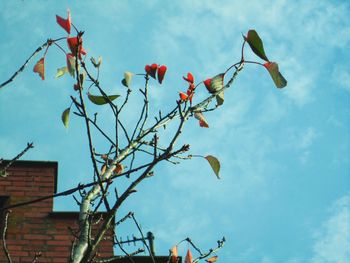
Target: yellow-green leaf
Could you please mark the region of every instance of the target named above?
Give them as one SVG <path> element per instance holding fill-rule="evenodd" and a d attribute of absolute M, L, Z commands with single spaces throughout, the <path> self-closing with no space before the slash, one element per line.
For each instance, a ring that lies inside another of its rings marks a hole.
<path fill-rule="evenodd" d="M 93 103 L 97 105 L 103 105 L 109 103 L 109 101 L 112 101 L 119 97 L 121 95 L 110 95 L 109 94 L 108 99 L 106 97 L 102 96 L 93 95 L 89 93 L 87 94 L 89 99 L 92 103 Z"/>
<path fill-rule="evenodd" d="M 245 39 L 248 43 L 254 53 L 262 59 L 266 61 L 269 61 L 265 53 L 263 43 L 261 39 L 255 30 L 249 30 L 247 34 L 247 38 L 246 36 Z"/>
<path fill-rule="evenodd" d="M 58 78 L 64 75 L 64 74 L 68 72 L 68 68 L 65 66 L 66 67 L 58 68 L 57 71 L 55 78 Z"/>
<path fill-rule="evenodd" d="M 65 109 L 62 114 L 61 118 L 63 123 L 66 128 L 68 128 L 69 124 L 70 106 L 69 108 Z"/>
<path fill-rule="evenodd" d="M 209 163 L 211 167 L 218 179 L 220 179 L 220 174 L 219 176 L 220 168 L 220 164 L 219 160 L 215 157 L 211 155 L 209 155 L 204 157 Z"/>
<path fill-rule="evenodd" d="M 131 72 L 125 72 L 124 75 L 124 79 L 122 80 L 122 84 L 127 87 L 129 88 L 131 83 L 132 76 L 135 75 Z"/>
<path fill-rule="evenodd" d="M 220 106 L 224 103 L 224 91 L 221 92 L 216 95 L 216 97 L 217 105 Z"/>
<path fill-rule="evenodd" d="M 73 78 L 75 77 L 75 57 L 71 54 L 67 54 L 66 57 L 67 67 L 68 71 Z"/>
<path fill-rule="evenodd" d="M 214 256 L 212 257 L 211 257 L 205 260 L 205 261 L 209 263 L 213 263 L 217 261 L 218 260 L 218 256 Z"/>
<path fill-rule="evenodd" d="M 264 64 L 264 66 L 268 71 L 274 82 L 277 88 L 283 88 L 287 85 L 287 81 L 286 80 L 279 71 L 279 68 L 277 63 L 273 62 L 268 62 Z"/>

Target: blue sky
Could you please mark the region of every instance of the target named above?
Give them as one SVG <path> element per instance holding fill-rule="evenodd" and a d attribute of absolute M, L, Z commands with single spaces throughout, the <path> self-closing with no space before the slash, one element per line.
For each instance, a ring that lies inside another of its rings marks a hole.
<path fill-rule="evenodd" d="M 187 88 L 181 77 L 191 71 L 199 81 L 221 72 L 240 58 L 241 34 L 252 28 L 256 29 L 264 41 L 267 56 L 279 63 L 281 71 L 288 81 L 288 87 L 278 91 L 266 71 L 261 67 L 248 64 L 231 89 L 226 92 L 224 105 L 216 111 L 206 115 L 210 129 L 200 129 L 196 121 L 189 121 L 181 143 L 189 142 L 193 154 L 214 154 L 222 162 L 221 181 L 217 180 L 206 163 L 199 159 L 184 162 L 178 165 L 165 164 L 156 169 L 155 176 L 143 184 L 121 213 L 134 210 L 145 231 L 151 230 L 156 235 L 156 249 L 158 254 L 166 254 L 173 244 L 189 235 L 203 249 L 212 247 L 224 235 L 228 241 L 219 254 L 220 262 L 260 263 L 347 263 L 350 257 L 350 195 L 349 130 L 350 74 L 349 70 L 350 22 L 348 18 L 350 4 L 346 1 L 155 1 L 2 1 L 0 10 L 1 40 L 1 81 L 5 80 L 23 63 L 30 53 L 49 38 L 65 36 L 64 32 L 55 22 L 55 14 L 65 16 L 67 7 L 71 10 L 73 23 L 80 29 L 85 31 L 84 44 L 89 56 L 102 56 L 101 83 L 110 93 L 125 93 L 120 83 L 124 71 L 142 72 L 144 65 L 152 63 L 167 64 L 168 70 L 163 86 L 152 82 L 150 95 L 155 109 L 172 107 L 178 92 Z M 74 94 L 72 78 L 53 79 L 57 68 L 64 66 L 65 59 L 61 51 L 51 48 L 46 59 L 46 80 L 42 81 L 32 71 L 33 63 L 11 84 L 0 91 L 0 157 L 11 158 L 19 152 L 27 142 L 34 141 L 35 147 L 25 159 L 59 161 L 59 191 L 90 180 L 91 168 L 81 120 L 72 117 L 70 128 L 66 132 L 60 120 L 62 111 L 69 106 L 69 95 Z M 73 199 L 55 199 L 56 210 L 76 210 Z M 130 104 L 130 115 L 125 116 L 125 122 L 132 125 L 139 102 L 133 99 Z M 112 120 L 106 109 L 101 107 L 101 115 L 106 117 L 104 125 L 108 130 Z M 130 226 L 126 225 L 121 236 L 138 232 Z M 247 58 L 256 59 L 247 48 Z M 134 80 L 135 90 L 143 81 Z"/>

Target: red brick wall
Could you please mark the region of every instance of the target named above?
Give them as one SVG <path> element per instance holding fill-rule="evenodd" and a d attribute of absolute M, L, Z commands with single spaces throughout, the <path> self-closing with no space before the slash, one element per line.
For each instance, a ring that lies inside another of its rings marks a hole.
<path fill-rule="evenodd" d="M 53 204 L 53 200 L 49 199 L 41 202 L 28 205 L 21 207 L 13 208 L 9 218 L 7 234 L 7 242 L 11 257 L 14 262 L 31 262 L 34 256 L 35 252 L 41 252 L 42 254 L 38 261 L 47 263 L 56 262 L 67 262 L 70 254 L 71 243 L 74 238 L 68 228 L 77 229 L 78 213 L 52 213 Z M 19 161 L 9 169 L 7 178 L 0 178 L 0 196 L 9 196 L 9 204 L 27 201 L 44 196 L 53 194 L 56 188 L 57 168 L 57 163 L 53 162 L 41 162 Z M 105 241 L 101 245 L 100 252 L 101 256 L 113 256 L 113 245 L 111 241 Z M 0 262 L 6 262 L 5 256 L 2 247 L 2 239 L 0 242 Z"/>

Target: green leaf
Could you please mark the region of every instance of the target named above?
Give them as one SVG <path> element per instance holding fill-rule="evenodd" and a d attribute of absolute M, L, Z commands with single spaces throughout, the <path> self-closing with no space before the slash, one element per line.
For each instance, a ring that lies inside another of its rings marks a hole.
<path fill-rule="evenodd" d="M 270 61 L 269 60 L 266 55 L 264 50 L 263 43 L 261 39 L 255 30 L 249 30 L 247 34 L 247 37 L 244 37 L 245 39 L 248 43 L 252 50 L 257 56 L 266 61 Z"/>
<path fill-rule="evenodd" d="M 112 101 L 119 97 L 121 95 L 109 95 L 107 100 L 107 98 L 103 96 L 99 96 L 93 95 L 89 93 L 87 94 L 89 99 L 92 103 L 93 103 L 97 105 L 103 105 L 109 103 L 109 101 Z"/>
<path fill-rule="evenodd" d="M 69 108 L 65 109 L 62 114 L 61 118 L 63 123 L 66 128 L 68 128 L 69 124 L 70 106 Z"/>
<path fill-rule="evenodd" d="M 224 100 L 224 89 L 223 91 L 224 85 L 223 81 L 225 73 L 221 73 L 210 79 L 206 80 L 204 83 L 207 89 L 210 93 L 215 93 L 220 90 L 223 90 L 216 95 L 217 106 L 219 106 L 223 104 Z"/>
<path fill-rule="evenodd" d="M 223 89 L 224 84 L 223 86 L 224 73 L 220 73 L 212 78 L 210 83 L 209 92 L 214 93 L 218 91 L 219 90 Z"/>
<path fill-rule="evenodd" d="M 221 106 L 224 102 L 224 91 L 221 92 L 216 95 L 217 106 Z"/>
<path fill-rule="evenodd" d="M 264 66 L 268 71 L 274 82 L 277 88 L 283 88 L 287 85 L 287 81 L 286 80 L 279 71 L 278 64 L 274 62 L 268 62 L 264 64 Z"/>
<path fill-rule="evenodd" d="M 218 179 L 220 179 L 219 173 L 220 169 L 220 164 L 219 160 L 215 157 L 211 155 L 209 155 L 204 157 L 209 163 L 211 167 Z"/>
<path fill-rule="evenodd" d="M 130 86 L 131 81 L 132 77 L 134 74 L 131 72 L 125 72 L 124 75 L 124 80 L 123 78 L 122 83 L 124 86 L 129 88 Z"/>
<path fill-rule="evenodd" d="M 64 74 L 68 72 L 68 68 L 65 66 L 66 67 L 58 68 L 57 71 L 55 78 L 59 78 L 63 76 Z"/>

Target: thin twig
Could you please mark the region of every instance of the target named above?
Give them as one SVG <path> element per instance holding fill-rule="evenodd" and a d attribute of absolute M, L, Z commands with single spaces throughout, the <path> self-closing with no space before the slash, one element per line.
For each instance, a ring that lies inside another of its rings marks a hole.
<path fill-rule="evenodd" d="M 20 68 L 7 80 L 1 84 L 0 85 L 0 89 L 7 85 L 15 79 L 19 73 L 21 73 L 25 68 L 34 56 L 40 52 L 41 50 L 47 46 L 48 46 L 50 40 L 47 40 L 46 42 L 39 47 L 34 51 Z"/>
<path fill-rule="evenodd" d="M 11 210 L 7 210 L 5 215 L 4 222 L 4 226 L 2 236 L 3 245 L 3 249 L 5 253 L 6 257 L 8 261 L 8 263 L 12 263 L 11 257 L 9 251 L 7 247 L 6 238 L 7 229 L 8 225 L 8 219 L 9 215 L 11 212 Z"/>
<path fill-rule="evenodd" d="M 41 258 L 42 254 L 41 252 L 35 252 L 34 258 L 33 259 L 31 263 L 36 263 L 39 258 L 40 256 Z"/>
<path fill-rule="evenodd" d="M 4 168 L 0 170 L 0 176 L 3 177 L 7 177 L 7 172 L 6 174 L 7 169 L 9 169 L 13 163 L 17 161 L 19 159 L 30 149 L 34 148 L 34 147 L 33 143 L 27 143 L 27 145 L 25 149 L 10 161 L 9 162 Z"/>
<path fill-rule="evenodd" d="M 150 248 L 145 240 L 145 238 L 140 226 L 136 219 L 134 215 L 134 214 L 133 212 L 131 216 L 135 224 L 141 235 L 142 241 L 146 247 L 149 253 L 149 254 L 151 257 L 153 263 L 156 263 L 154 257 L 154 256 L 151 250 L 150 249 Z"/>
<path fill-rule="evenodd" d="M 218 244 L 216 248 L 214 249 L 208 249 L 210 250 L 206 253 L 200 253 L 200 256 L 198 257 L 194 260 L 193 259 L 193 263 L 196 263 L 202 259 L 209 257 L 211 254 L 215 253 L 219 250 L 224 246 L 226 239 L 225 241 L 225 237 L 221 238 L 223 239 L 217 241 Z"/>

